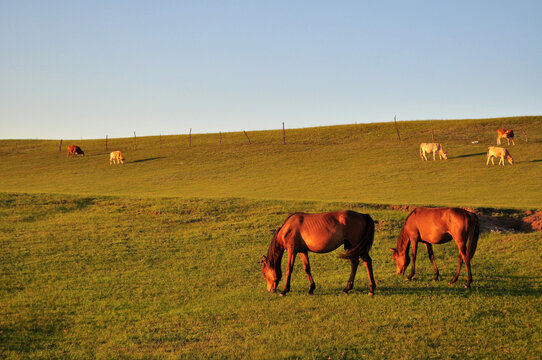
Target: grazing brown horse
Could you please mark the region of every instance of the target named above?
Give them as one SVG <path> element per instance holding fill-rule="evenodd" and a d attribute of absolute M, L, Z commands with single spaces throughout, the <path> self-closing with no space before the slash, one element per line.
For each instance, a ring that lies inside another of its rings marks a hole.
<path fill-rule="evenodd" d="M 415 275 L 415 262 L 418 242 L 422 242 L 426 246 L 429 257 L 434 269 L 434 281 L 439 279 L 439 271 L 435 262 L 432 248 L 432 244 L 442 244 L 454 240 L 459 248 L 458 264 L 456 272 L 449 284 L 456 283 L 463 261 L 467 271 L 466 289 L 470 286 L 472 279 L 470 261 L 474 255 L 478 241 L 479 231 L 479 224 L 477 215 L 464 209 L 456 208 L 436 208 L 418 207 L 407 216 L 402 230 L 397 240 L 397 249 L 392 249 L 393 259 L 397 262 L 397 274 L 404 274 L 410 260 L 408 252 L 411 245 L 412 264 L 410 273 L 407 278 L 408 281 Z"/>
<path fill-rule="evenodd" d="M 289 215 L 281 227 L 277 229 L 269 246 L 267 255 L 262 258 L 262 275 L 267 281 L 267 291 L 274 293 L 282 277 L 281 262 L 284 251 L 288 253 L 286 272 L 286 282 L 283 290 L 280 295 L 284 295 L 290 291 L 290 281 L 296 255 L 299 253 L 309 282 L 309 294 L 312 294 L 316 286 L 311 274 L 308 252 L 323 253 L 329 253 L 343 244 L 346 252 L 338 256 L 351 261 L 351 273 L 346 286 L 343 291 L 346 293 L 353 288 L 354 280 L 361 257 L 367 269 L 370 283 L 369 295 L 374 295 L 375 284 L 372 267 L 372 260 L 369 254 L 374 238 L 374 221 L 369 215 L 350 211 L 333 212 L 316 214 L 298 213 Z"/>

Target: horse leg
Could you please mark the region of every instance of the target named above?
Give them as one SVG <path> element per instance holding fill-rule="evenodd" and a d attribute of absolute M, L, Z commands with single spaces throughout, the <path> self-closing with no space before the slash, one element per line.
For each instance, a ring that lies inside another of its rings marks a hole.
<path fill-rule="evenodd" d="M 435 155 L 436 151 L 433 151 L 433 159 L 435 162 Z"/>
<path fill-rule="evenodd" d="M 309 283 L 309 289 L 308 294 L 312 295 L 314 290 L 316 289 L 315 283 L 311 274 L 311 270 L 308 255 L 308 253 L 304 252 L 299 253 L 299 254 L 303 264 L 304 269 L 306 273 Z"/>
<path fill-rule="evenodd" d="M 361 257 L 364 262 L 364 264 L 368 272 L 368 274 L 370 285 L 369 295 L 374 295 L 374 291 L 376 287 L 375 281 L 374 278 L 372 264 L 372 258 L 367 254 Z"/>
<path fill-rule="evenodd" d="M 466 283 L 465 288 L 469 288 L 471 283 L 472 283 L 472 277 L 470 265 L 470 258 L 467 257 L 466 252 L 466 251 L 461 251 L 460 254 L 461 258 L 462 258 L 466 268 L 467 274 L 467 279 Z M 465 247 L 463 247 L 463 250 L 464 250 Z"/>
<path fill-rule="evenodd" d="M 411 253 L 412 261 L 410 274 L 408 275 L 406 280 L 411 280 L 415 274 L 415 265 L 417 250 L 418 241 L 417 240 L 415 241 L 411 241 Z"/>
<path fill-rule="evenodd" d="M 458 258 L 458 264 L 455 275 L 454 276 L 450 282 L 449 284 L 451 284 L 455 283 L 458 279 L 460 271 L 462 265 L 463 259 L 461 255 L 461 253 L 459 253 Z"/>
<path fill-rule="evenodd" d="M 425 244 L 429 258 L 433 266 L 434 270 L 434 281 L 438 281 L 439 279 L 439 271 L 434 258 L 434 254 L 433 252 L 432 245 L 428 243 L 425 243 Z"/>
<path fill-rule="evenodd" d="M 286 293 L 290 291 L 290 282 L 291 276 L 293 269 L 296 254 L 293 249 L 289 249 L 291 250 L 288 250 L 288 256 L 286 272 L 286 279 L 285 286 L 283 290 L 280 294 L 280 296 L 282 296 L 286 295 Z"/>
<path fill-rule="evenodd" d="M 359 263 L 359 257 L 354 258 L 356 259 L 350 259 L 351 267 L 351 273 L 348 281 L 346 287 L 342 290 L 345 294 L 353 288 L 354 281 L 357 270 Z"/>

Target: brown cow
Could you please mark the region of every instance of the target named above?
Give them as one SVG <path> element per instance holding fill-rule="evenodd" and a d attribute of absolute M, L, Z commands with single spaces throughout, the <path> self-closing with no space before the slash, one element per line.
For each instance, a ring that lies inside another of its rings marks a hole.
<path fill-rule="evenodd" d="M 110 165 L 114 163 L 119 165 L 119 161 L 122 165 L 124 162 L 124 158 L 121 152 L 122 151 L 114 151 L 110 153 Z"/>
<path fill-rule="evenodd" d="M 501 145 L 501 138 L 506 138 L 508 143 L 509 146 L 510 144 L 510 140 L 512 141 L 513 145 L 515 145 L 514 138 L 514 133 L 512 129 L 498 129 L 497 132 L 498 133 L 497 144 Z"/>
<path fill-rule="evenodd" d="M 69 158 L 70 156 L 74 157 L 75 155 L 79 155 L 84 156 L 84 152 L 83 151 L 79 146 L 73 145 L 69 145 L 67 148 L 67 157 Z"/>
<path fill-rule="evenodd" d="M 500 158 L 499 165 L 505 165 L 504 162 L 505 157 L 507 161 L 512 165 L 513 165 L 513 159 L 507 149 L 500 147 L 489 147 L 488 149 L 486 166 L 487 165 L 488 165 L 491 158 L 492 165 L 493 164 L 494 166 L 494 158 Z"/>

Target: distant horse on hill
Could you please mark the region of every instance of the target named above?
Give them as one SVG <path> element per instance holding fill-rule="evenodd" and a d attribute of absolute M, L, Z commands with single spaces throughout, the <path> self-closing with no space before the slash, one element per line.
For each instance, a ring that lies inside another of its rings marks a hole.
<path fill-rule="evenodd" d="M 369 295 L 373 295 L 376 287 L 373 274 L 372 260 L 369 254 L 374 238 L 374 221 L 369 215 L 350 211 L 333 212 L 316 214 L 298 213 L 289 215 L 281 227 L 277 229 L 269 246 L 267 256 L 263 256 L 261 269 L 263 277 L 267 280 L 267 291 L 274 293 L 282 277 L 281 264 L 282 257 L 285 250 L 288 254 L 286 270 L 286 282 L 283 290 L 280 295 L 284 295 L 290 291 L 290 281 L 296 256 L 299 252 L 309 283 L 309 294 L 312 294 L 316 287 L 311 274 L 308 252 L 323 253 L 329 253 L 343 244 L 346 252 L 338 256 L 351 262 L 351 271 L 349 279 L 342 292 L 346 293 L 353 288 L 354 280 L 361 257 L 367 269 L 370 283 Z"/>
<path fill-rule="evenodd" d="M 393 260 L 397 263 L 397 274 L 404 274 L 406 269 L 410 262 L 409 247 L 411 247 L 412 263 L 410 273 L 406 280 L 410 280 L 415 274 L 415 262 L 418 242 L 422 242 L 426 246 L 429 257 L 434 269 L 434 281 L 439 279 L 439 271 L 435 262 L 432 248 L 432 244 L 442 244 L 454 240 L 459 250 L 457 271 L 450 284 L 455 283 L 458 278 L 463 261 L 467 271 L 467 281 L 465 287 L 469 288 L 472 281 L 470 262 L 476 250 L 479 234 L 479 222 L 476 214 L 460 208 L 436 208 L 418 207 L 407 216 L 402 230 L 397 240 L 396 248 L 389 249 L 393 252 Z"/>

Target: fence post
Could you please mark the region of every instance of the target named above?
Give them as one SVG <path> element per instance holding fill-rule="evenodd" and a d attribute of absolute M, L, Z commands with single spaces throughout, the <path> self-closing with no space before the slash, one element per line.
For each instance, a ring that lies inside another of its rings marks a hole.
<path fill-rule="evenodd" d="M 59 152 L 62 152 L 62 141 L 64 140 L 60 139 L 59 150 Z"/>
<path fill-rule="evenodd" d="M 285 139 L 285 127 L 284 122 L 282 122 L 283 132 L 283 142 L 284 146 L 286 144 Z"/>
<path fill-rule="evenodd" d="M 244 133 L 248 140 L 249 144 L 251 144 L 250 138 L 248 136 L 246 132 L 246 131 L 243 130 Z"/>
<path fill-rule="evenodd" d="M 189 133 L 189 147 L 191 147 L 191 134 L 192 128 L 190 128 Z"/>
<path fill-rule="evenodd" d="M 106 133 L 106 137 L 105 146 L 107 152 L 108 150 L 108 136 Z"/>
<path fill-rule="evenodd" d="M 394 121 L 397 134 L 398 140 L 401 141 L 401 140 L 397 124 L 396 119 L 396 114 L 394 117 Z"/>
<path fill-rule="evenodd" d="M 134 130 L 134 150 L 138 149 L 137 148 L 136 137 L 136 133 Z"/>

